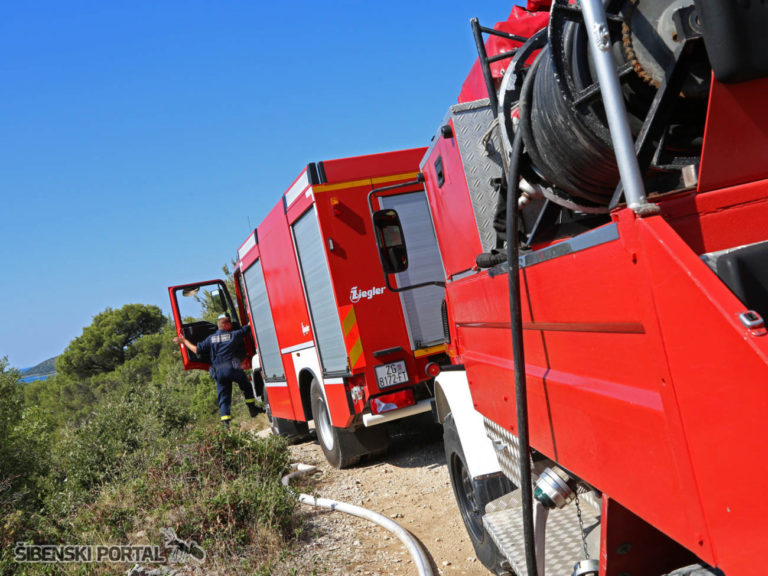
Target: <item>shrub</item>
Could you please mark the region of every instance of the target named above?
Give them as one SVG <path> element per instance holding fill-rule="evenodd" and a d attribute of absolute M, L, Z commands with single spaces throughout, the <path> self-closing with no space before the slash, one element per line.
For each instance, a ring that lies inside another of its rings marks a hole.
<path fill-rule="evenodd" d="M 0 358 L 0 497 L 0 574 L 87 574 L 126 573 L 123 565 L 73 564 L 14 564 L 13 543 L 23 541 L 39 544 L 163 544 L 162 528 L 173 528 L 182 539 L 199 541 L 213 561 L 205 570 L 226 573 L 269 573 L 274 558 L 279 558 L 294 533 L 295 496 L 279 482 L 289 465 L 285 442 L 277 437 L 258 439 L 248 433 L 221 431 L 218 420 L 215 385 L 206 372 L 183 370 L 172 329 L 167 323 L 156 332 L 135 335 L 112 368 L 80 375 L 70 372 L 27 387 L 20 385 L 18 375 Z M 111 341 L 103 328 L 104 342 Z"/>

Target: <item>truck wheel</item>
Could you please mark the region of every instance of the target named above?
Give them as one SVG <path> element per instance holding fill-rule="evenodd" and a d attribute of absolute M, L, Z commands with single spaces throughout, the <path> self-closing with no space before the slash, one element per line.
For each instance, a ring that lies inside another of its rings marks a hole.
<path fill-rule="evenodd" d="M 317 439 L 329 463 L 339 469 L 346 468 L 354 465 L 364 456 L 380 454 L 384 452 L 389 444 L 389 438 L 385 426 L 376 426 L 369 428 L 360 427 L 355 429 L 349 429 L 339 428 L 332 425 L 329 411 L 321 385 L 317 379 L 313 379 L 310 387 L 311 407 L 317 435 Z"/>
<path fill-rule="evenodd" d="M 250 381 L 254 394 L 255 398 L 259 401 L 265 403 L 265 388 L 263 379 L 261 375 L 258 370 L 253 370 L 251 373 Z"/>
<path fill-rule="evenodd" d="M 349 431 L 332 426 L 330 414 L 322 388 L 317 379 L 313 379 L 310 386 L 311 408 L 316 430 L 317 439 L 329 463 L 335 467 L 340 469 L 352 466 L 360 460 L 361 455 L 347 448 L 346 442 Z"/>
<path fill-rule="evenodd" d="M 273 434 L 285 437 L 291 439 L 298 440 L 307 437 L 309 434 L 308 422 L 304 422 L 274 417 L 271 410 L 266 385 L 263 392 L 265 411 L 268 420 L 269 426 Z"/>
<path fill-rule="evenodd" d="M 506 560 L 485 530 L 482 520 L 486 504 L 512 490 L 511 484 L 502 474 L 474 479 L 470 476 L 463 450 L 452 414 L 448 413 L 443 423 L 443 435 L 446 458 L 453 491 L 464 523 L 473 545 L 477 557 L 493 574 L 509 574 Z"/>

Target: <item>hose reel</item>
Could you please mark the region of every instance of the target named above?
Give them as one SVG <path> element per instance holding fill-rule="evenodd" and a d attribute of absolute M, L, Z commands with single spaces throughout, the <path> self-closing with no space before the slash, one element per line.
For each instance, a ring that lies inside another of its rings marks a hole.
<path fill-rule="evenodd" d="M 709 66 L 701 41 L 701 23 L 692 0 L 611 0 L 606 3 L 612 56 L 618 70 L 631 128 L 636 140 L 642 168 L 655 190 L 671 189 L 679 185 L 682 166 L 695 163 L 700 152 L 709 83 Z M 619 183 L 619 176 L 598 84 L 588 48 L 587 34 L 580 10 L 568 4 L 566 0 L 557 0 L 553 4 L 546 46 L 528 71 L 520 90 L 520 127 L 534 179 L 549 190 L 548 199 L 567 208 L 593 213 L 606 211 Z"/>

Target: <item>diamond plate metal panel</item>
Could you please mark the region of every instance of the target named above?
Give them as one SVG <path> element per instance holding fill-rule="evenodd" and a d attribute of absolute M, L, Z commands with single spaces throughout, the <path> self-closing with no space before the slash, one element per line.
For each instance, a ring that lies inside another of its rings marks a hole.
<path fill-rule="evenodd" d="M 602 509 L 602 504 L 601 495 L 593 489 L 590 489 L 582 484 L 579 484 L 577 491 L 578 496 L 581 502 L 586 504 L 599 513 Z"/>
<path fill-rule="evenodd" d="M 545 566 L 547 576 L 571 576 L 574 564 L 585 557 L 575 504 L 571 504 L 562 509 L 550 511 L 546 526 Z M 488 504 L 486 510 L 496 510 L 487 514 L 482 518 L 486 530 L 503 555 L 507 558 L 516 574 L 520 576 L 527 576 L 527 570 L 525 561 L 522 525 L 522 506 L 518 489 L 516 491 Z M 582 509 L 585 526 L 590 526 L 599 521 L 599 513 L 582 502 Z"/>
<path fill-rule="evenodd" d="M 485 417 L 484 419 L 486 434 L 493 442 L 496 449 L 496 453 L 501 469 L 505 476 L 511 480 L 515 486 L 520 486 L 520 454 L 518 438 L 510 432 L 499 426 Z M 531 467 L 533 470 L 533 463 Z"/>
<path fill-rule="evenodd" d="M 520 508 L 522 504 L 521 491 L 516 489 L 511 492 L 501 497 L 486 504 L 485 514 L 492 514 L 498 512 Z"/>
<path fill-rule="evenodd" d="M 492 178 L 501 178 L 503 173 L 502 167 L 501 146 L 497 130 L 493 130 L 488 140 L 488 146 L 483 146 L 483 140 L 495 118 L 488 99 L 452 106 L 450 111 L 453 121 L 455 135 L 460 151 L 466 178 L 484 253 L 496 247 L 496 234 L 493 228 L 493 224 L 498 198 L 497 192 L 491 184 Z"/>
<path fill-rule="evenodd" d="M 501 469 L 505 476 L 511 480 L 515 486 L 520 486 L 520 476 L 519 472 L 520 462 L 519 440 L 517 436 L 484 417 L 486 434 L 492 441 L 496 449 L 496 453 Z M 579 483 L 577 490 L 581 501 L 586 503 L 597 511 L 601 511 L 601 497 L 599 493 L 587 485 Z M 539 476 L 537 469 L 543 468 L 544 463 L 540 462 L 536 464 L 532 462 L 531 466 L 533 482 L 535 483 Z"/>

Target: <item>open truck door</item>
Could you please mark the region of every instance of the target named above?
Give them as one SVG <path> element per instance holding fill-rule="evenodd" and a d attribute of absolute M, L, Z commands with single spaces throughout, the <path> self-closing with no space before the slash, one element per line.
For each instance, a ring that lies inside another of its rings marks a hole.
<path fill-rule="evenodd" d="M 236 309 L 224 281 L 216 279 L 207 281 L 168 287 L 173 316 L 177 334 L 196 344 L 202 341 L 217 330 L 217 319 L 220 314 L 229 314 L 234 329 L 239 328 L 249 320 L 244 316 L 242 302 Z M 185 370 L 197 369 L 208 370 L 211 365 L 211 358 L 205 353 L 195 354 L 184 345 L 180 345 Z M 243 347 L 236 356 L 243 358 L 242 367 L 246 369 L 250 368 L 251 359 L 254 353 L 254 345 L 250 332 L 243 340 Z"/>

